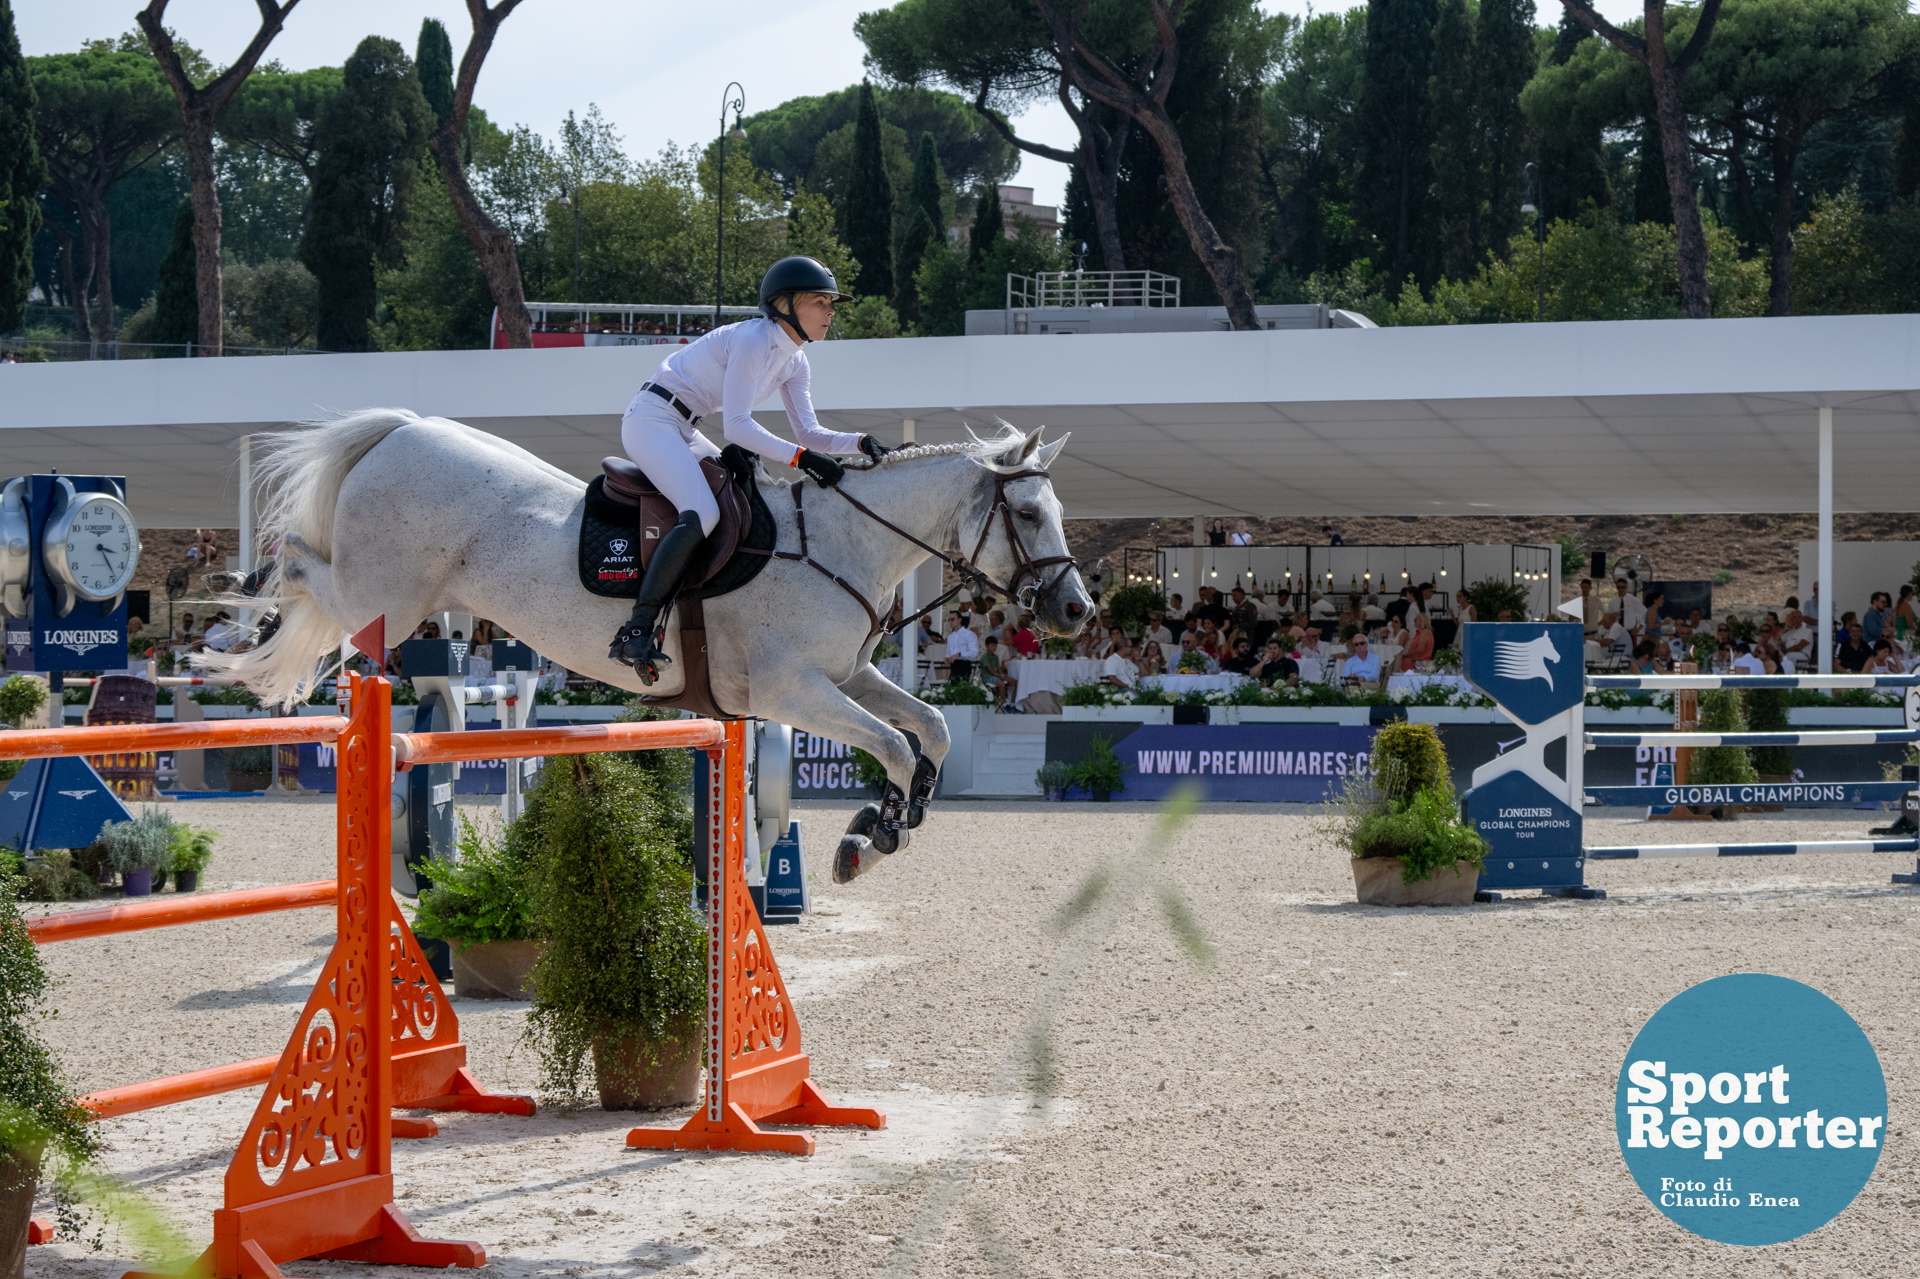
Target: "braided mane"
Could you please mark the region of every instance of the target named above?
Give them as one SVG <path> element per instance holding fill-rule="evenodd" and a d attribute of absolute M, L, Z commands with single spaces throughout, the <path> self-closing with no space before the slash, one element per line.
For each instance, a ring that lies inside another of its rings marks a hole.
<path fill-rule="evenodd" d="M 996 458 L 1024 438 L 1024 433 L 1002 420 L 999 432 L 990 437 L 981 437 L 968 428 L 969 439 L 951 442 L 904 445 L 885 454 L 877 465 L 888 466 L 895 463 L 944 456 L 965 456 L 984 461 Z M 865 470 L 875 469 L 875 463 L 850 469 Z"/>

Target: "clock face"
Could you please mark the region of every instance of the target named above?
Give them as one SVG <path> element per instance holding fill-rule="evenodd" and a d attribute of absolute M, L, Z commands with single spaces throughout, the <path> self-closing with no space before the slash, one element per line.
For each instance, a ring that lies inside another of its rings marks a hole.
<path fill-rule="evenodd" d="M 88 599 L 107 600 L 124 590 L 132 578 L 137 565 L 139 538 L 124 506 L 116 501 L 94 499 L 77 506 L 68 523 L 65 541 L 59 553 L 64 554 L 67 573 L 77 593 Z"/>

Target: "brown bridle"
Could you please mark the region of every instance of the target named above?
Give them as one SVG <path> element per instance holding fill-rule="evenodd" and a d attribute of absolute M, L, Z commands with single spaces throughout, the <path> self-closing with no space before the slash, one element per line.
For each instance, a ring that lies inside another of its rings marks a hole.
<path fill-rule="evenodd" d="M 933 547 L 877 513 L 837 485 L 833 487 L 856 510 L 940 560 L 960 578 L 959 584 L 910 617 L 906 617 L 890 632 L 896 634 L 915 621 L 935 611 L 969 586 L 984 587 L 1026 607 L 1042 592 L 1042 570 L 1058 564 L 1064 566 L 1044 590 L 1050 594 L 1079 563 L 1070 555 L 1035 558 L 1027 549 L 1007 503 L 1005 489 L 1009 482 L 1025 478 L 1051 479 L 1045 470 L 1030 469 L 1011 473 L 995 472 L 994 499 L 971 557 L 953 556 Z M 774 557 L 807 563 L 838 585 L 862 605 L 870 620 L 869 640 L 888 631 L 873 606 L 855 587 L 810 556 L 803 505 L 804 481 L 792 484 L 800 546 L 799 553 L 774 551 Z M 978 568 L 977 561 L 991 533 L 996 515 L 1001 516 L 1015 566 L 1007 584 L 999 583 Z M 1029 576 L 1034 580 L 1030 595 L 1022 597 L 1020 587 Z"/>

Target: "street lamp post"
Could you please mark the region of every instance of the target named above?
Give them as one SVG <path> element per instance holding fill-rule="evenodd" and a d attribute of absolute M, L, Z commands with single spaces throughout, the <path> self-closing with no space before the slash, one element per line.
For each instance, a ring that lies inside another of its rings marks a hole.
<path fill-rule="evenodd" d="M 1544 243 L 1545 235 L 1543 190 L 1537 163 L 1530 162 L 1524 165 L 1530 199 L 1521 206 L 1521 214 L 1534 214 L 1538 253 L 1536 279 L 1536 322 L 1543 321 L 1544 303 Z"/>
<path fill-rule="evenodd" d="M 579 225 L 577 199 L 577 186 L 571 193 L 564 183 L 561 186 L 561 203 L 571 208 L 574 236 L 572 272 L 573 301 L 577 304 L 580 298 L 578 270 L 579 266 Z"/>
<path fill-rule="evenodd" d="M 724 202 L 724 172 L 728 139 L 744 140 L 745 136 L 741 121 L 744 105 L 744 88 L 737 82 L 730 82 L 724 90 L 719 122 L 719 144 L 716 156 L 716 297 L 713 327 L 717 329 L 721 325 L 723 294 L 723 246 L 725 213 Z M 727 132 L 725 116 L 730 107 L 735 112 L 735 124 L 731 134 Z"/>

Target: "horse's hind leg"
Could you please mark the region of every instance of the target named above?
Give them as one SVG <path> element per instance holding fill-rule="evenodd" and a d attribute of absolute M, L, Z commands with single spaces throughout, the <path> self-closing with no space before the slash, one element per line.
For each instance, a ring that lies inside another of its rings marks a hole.
<path fill-rule="evenodd" d="M 769 678 L 755 685 L 755 713 L 812 733 L 860 748 L 873 755 L 887 771 L 889 782 L 883 802 L 866 804 L 851 822 L 836 851 L 833 882 L 846 883 L 878 864 L 879 855 L 893 852 L 907 843 L 907 796 L 913 780 L 916 758 L 906 737 L 854 701 L 822 673 L 816 669 L 797 671 L 785 678 Z M 779 690 L 768 696 L 761 691 L 768 688 Z"/>
<path fill-rule="evenodd" d="M 320 610 L 344 632 L 352 634 L 382 615 L 387 619 L 386 631 L 396 642 L 416 627 L 427 610 L 402 597 L 410 594 L 399 581 L 382 586 L 381 575 L 361 573 L 352 577 L 355 589 L 347 591 L 334 567 L 295 533 L 283 534 L 278 560 L 282 595 L 304 592 Z"/>
<path fill-rule="evenodd" d="M 840 689 L 861 705 L 897 729 L 913 733 L 920 743 L 921 753 L 906 791 L 908 799 L 908 829 L 918 829 L 932 800 L 940 769 L 951 745 L 949 728 L 942 713 L 881 674 L 871 663 L 863 665 Z"/>

